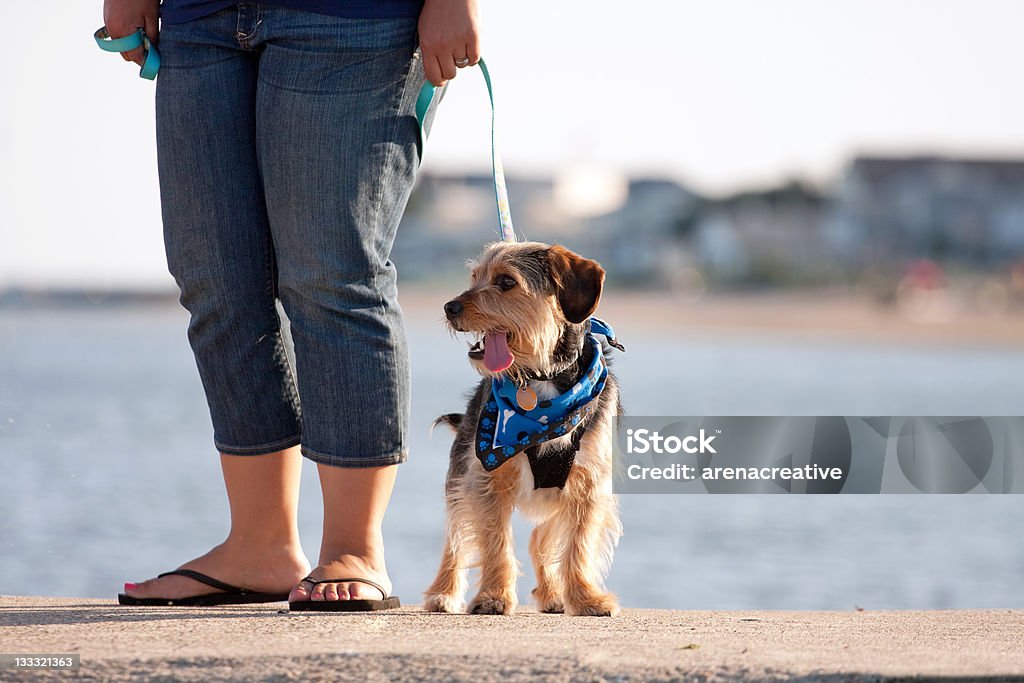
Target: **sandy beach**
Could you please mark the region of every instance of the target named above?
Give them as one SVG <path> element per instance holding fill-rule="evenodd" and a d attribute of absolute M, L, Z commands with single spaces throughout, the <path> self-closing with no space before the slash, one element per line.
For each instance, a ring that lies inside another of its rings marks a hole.
<path fill-rule="evenodd" d="M 850 343 L 876 343 L 933 346 L 962 346 L 984 348 L 1024 348 L 1024 311 L 1011 309 L 987 312 L 958 303 L 955 299 L 934 301 L 926 305 L 883 305 L 866 297 L 846 292 L 778 292 L 715 294 L 693 299 L 675 296 L 666 291 L 609 290 L 602 298 L 597 315 L 624 329 L 631 327 L 679 336 L 756 336 Z M 423 290 L 407 287 L 402 290 L 400 298 L 407 315 L 442 322 L 441 305 L 458 292 L 431 288 Z"/>
<path fill-rule="evenodd" d="M 246 680 L 465 681 L 764 681 L 787 680 L 838 682 L 904 680 L 908 677 L 971 677 L 991 681 L 1024 681 L 1024 612 L 1008 610 L 966 611 L 724 612 L 627 609 L 616 618 L 579 618 L 542 614 L 527 608 L 510 617 L 426 614 L 414 606 L 378 614 L 329 614 L 287 613 L 284 604 L 211 608 L 124 608 L 111 601 L 68 598 L 4 597 L 0 599 L 0 653 L 81 654 L 81 668 L 76 673 L 0 671 L 2 680 L 90 680 L 117 681 L 141 678 L 192 681 Z"/>

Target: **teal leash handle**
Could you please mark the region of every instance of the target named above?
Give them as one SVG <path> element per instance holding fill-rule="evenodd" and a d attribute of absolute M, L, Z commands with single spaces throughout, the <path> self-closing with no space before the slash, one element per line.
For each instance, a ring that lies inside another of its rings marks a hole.
<path fill-rule="evenodd" d="M 145 35 L 143 29 L 138 29 L 135 33 L 119 38 L 111 38 L 105 26 L 97 30 L 94 34 L 94 38 L 98 46 L 104 51 L 122 53 L 142 47 L 145 53 L 145 59 L 140 71 L 140 77 L 149 80 L 154 80 L 160 67 L 160 57 L 156 48 Z"/>
<path fill-rule="evenodd" d="M 511 216 L 508 195 L 504 173 L 496 138 L 495 109 L 492 83 L 490 74 L 485 62 L 481 57 L 478 63 L 486 84 L 491 108 L 491 140 L 492 174 L 494 185 L 500 235 L 503 241 L 518 242 L 514 229 Z M 416 109 L 416 116 L 421 128 L 421 140 L 424 139 L 422 128 L 425 116 L 435 94 L 436 89 L 428 80 L 422 87 L 417 100 Z"/>

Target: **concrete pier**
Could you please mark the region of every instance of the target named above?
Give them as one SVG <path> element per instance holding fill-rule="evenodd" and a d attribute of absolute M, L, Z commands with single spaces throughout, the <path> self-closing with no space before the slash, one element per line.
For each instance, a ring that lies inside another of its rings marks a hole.
<path fill-rule="evenodd" d="M 206 608 L 128 608 L 107 600 L 0 596 L 0 654 L 80 654 L 82 668 L 73 673 L 0 670 L 0 680 L 82 680 L 113 681 L 147 679 L 195 681 L 245 680 L 362 681 L 763 681 L 790 680 L 827 682 L 904 680 L 916 678 L 948 680 L 1024 681 L 1024 610 L 965 611 L 725 612 L 626 609 L 616 618 L 580 618 L 543 614 L 524 607 L 512 617 L 426 614 L 415 606 L 396 611 L 368 614 L 287 613 L 286 604 Z"/>

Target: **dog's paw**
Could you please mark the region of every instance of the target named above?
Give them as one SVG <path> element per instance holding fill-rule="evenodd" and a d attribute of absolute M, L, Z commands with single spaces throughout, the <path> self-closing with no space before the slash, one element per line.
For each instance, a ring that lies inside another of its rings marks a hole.
<path fill-rule="evenodd" d="M 547 591 L 542 591 L 539 587 L 532 590 L 532 594 L 537 608 L 540 612 L 558 614 L 564 613 L 565 610 L 563 601 L 558 597 L 551 594 Z"/>
<path fill-rule="evenodd" d="M 516 601 L 514 597 L 510 596 L 496 596 L 480 594 L 469 605 L 468 612 L 474 614 L 504 615 L 512 613 L 516 606 Z"/>
<path fill-rule="evenodd" d="M 555 614 L 561 614 L 565 612 L 564 604 L 559 600 L 552 600 L 544 603 L 537 602 L 537 607 L 540 612 Z"/>
<path fill-rule="evenodd" d="M 455 596 L 447 594 L 426 594 L 423 606 L 424 610 L 430 612 L 453 613 L 458 613 L 462 611 L 462 601 Z"/>
<path fill-rule="evenodd" d="M 620 610 L 616 597 L 610 593 L 598 594 L 575 603 L 567 603 L 565 612 L 572 616 L 615 616 Z"/>

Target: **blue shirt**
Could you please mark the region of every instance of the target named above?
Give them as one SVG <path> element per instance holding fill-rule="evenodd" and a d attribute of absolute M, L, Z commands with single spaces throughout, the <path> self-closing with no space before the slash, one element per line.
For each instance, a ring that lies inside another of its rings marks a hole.
<path fill-rule="evenodd" d="M 379 18 L 418 17 L 423 5 L 423 0 L 263 0 L 263 4 L 281 6 L 335 16 L 355 18 Z M 160 9 L 160 19 L 170 25 L 184 23 L 236 5 L 238 0 L 163 0 Z"/>

